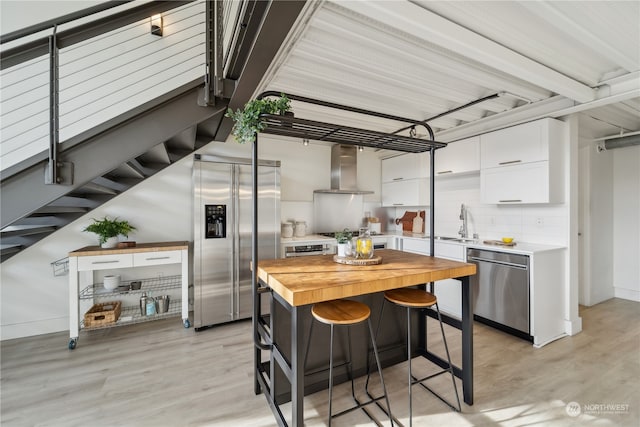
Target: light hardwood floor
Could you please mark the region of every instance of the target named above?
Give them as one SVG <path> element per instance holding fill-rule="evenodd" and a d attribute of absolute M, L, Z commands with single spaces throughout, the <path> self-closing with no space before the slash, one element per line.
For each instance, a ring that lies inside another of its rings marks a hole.
<path fill-rule="evenodd" d="M 199 333 L 183 328 L 179 318 L 82 334 L 75 351 L 67 350 L 67 333 L 60 333 L 1 342 L 1 425 L 6 426 L 274 426 L 275 422 L 263 396 L 253 394 L 251 324 L 247 321 L 216 327 Z M 554 342 L 537 350 L 528 343 L 476 323 L 475 332 L 475 405 L 463 405 L 463 413 L 455 413 L 427 392 L 414 387 L 414 426 L 639 426 L 640 419 L 640 304 L 618 299 L 613 299 L 595 306 L 581 309 L 583 333 Z M 405 363 L 384 370 L 394 413 L 407 426 L 406 367 Z M 306 426 L 325 426 L 327 391 L 305 397 Z M 336 426 L 372 425 L 366 416 L 359 411 L 333 420 Z M 334 411 L 349 404 L 347 384 L 336 387 Z M 455 360 L 460 360 L 458 331 L 449 330 L 448 334 Z M 447 394 L 453 387 L 442 376 L 431 385 Z M 570 417 L 565 409 L 570 401 L 580 404 L 581 415 Z M 426 362 L 415 358 L 414 369 L 427 372 L 430 368 Z M 438 346 L 436 323 L 430 326 L 430 342 Z M 290 414 L 290 405 L 283 405 L 284 414 Z"/>

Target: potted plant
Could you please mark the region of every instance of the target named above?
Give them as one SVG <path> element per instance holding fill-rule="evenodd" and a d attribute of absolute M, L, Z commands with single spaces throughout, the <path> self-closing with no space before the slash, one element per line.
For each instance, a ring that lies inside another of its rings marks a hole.
<path fill-rule="evenodd" d="M 337 255 L 341 257 L 351 256 L 351 243 L 353 234 L 347 227 L 343 231 L 339 231 L 335 233 L 335 238 L 338 244 L 337 247 Z"/>
<path fill-rule="evenodd" d="M 257 133 L 263 130 L 266 126 L 261 115 L 266 114 L 284 114 L 290 112 L 290 100 L 286 95 L 282 94 L 278 99 L 257 99 L 247 102 L 242 110 L 238 108 L 235 112 L 229 108 L 225 116 L 233 119 L 234 123 L 232 133 L 236 141 L 242 144 L 254 142 Z"/>
<path fill-rule="evenodd" d="M 128 221 L 124 220 L 118 220 L 118 218 L 110 219 L 106 216 L 101 220 L 93 219 L 93 223 L 86 227 L 83 231 L 91 232 L 98 235 L 101 247 L 106 248 L 112 248 L 116 246 L 118 242 L 118 236 L 121 235 L 128 237 L 129 233 L 137 229 L 134 226 L 130 225 Z"/>

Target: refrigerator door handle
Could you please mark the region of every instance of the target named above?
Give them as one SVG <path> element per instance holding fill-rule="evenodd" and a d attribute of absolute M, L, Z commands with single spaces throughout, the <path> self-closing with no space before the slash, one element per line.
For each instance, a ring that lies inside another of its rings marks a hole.
<path fill-rule="evenodd" d="M 232 256 L 233 262 L 233 283 L 232 287 L 233 295 L 233 319 L 235 320 L 239 318 L 240 292 L 239 293 L 240 270 L 240 253 L 240 219 L 239 210 L 240 206 L 239 198 L 240 196 L 239 191 L 240 181 L 239 177 L 240 169 L 238 165 L 234 165 L 233 168 L 233 206 L 233 225 L 234 229 L 233 252 Z"/>

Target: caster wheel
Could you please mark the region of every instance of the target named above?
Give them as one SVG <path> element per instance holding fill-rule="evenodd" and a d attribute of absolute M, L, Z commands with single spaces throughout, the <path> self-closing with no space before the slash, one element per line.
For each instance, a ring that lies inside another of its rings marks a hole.
<path fill-rule="evenodd" d="M 187 319 L 183 321 L 184 327 L 185 328 L 189 328 L 191 325 L 189 320 Z"/>
<path fill-rule="evenodd" d="M 77 344 L 77 339 L 71 339 L 68 344 L 68 349 L 71 350 L 75 349 Z"/>

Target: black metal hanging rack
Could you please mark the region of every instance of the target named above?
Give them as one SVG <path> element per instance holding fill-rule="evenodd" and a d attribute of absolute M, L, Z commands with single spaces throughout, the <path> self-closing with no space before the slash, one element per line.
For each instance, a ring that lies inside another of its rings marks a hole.
<path fill-rule="evenodd" d="M 289 115 L 275 115 L 265 114 L 261 116 L 265 121 L 266 126 L 260 133 L 366 147 L 412 153 L 430 152 L 430 176 L 434 177 L 435 161 L 435 150 L 446 147 L 447 143 L 435 141 L 433 130 L 426 122 L 319 100 L 292 94 L 273 91 L 266 91 L 257 96 L 257 100 L 269 97 L 278 97 L 284 95 L 291 100 L 307 103 L 353 113 L 410 124 L 409 126 L 391 133 L 387 133 L 304 119 Z M 253 317 L 253 332 L 258 361 L 260 350 L 270 350 L 271 346 L 266 324 L 261 324 L 260 301 L 260 294 L 269 291 L 260 286 L 257 274 L 257 268 L 252 268 Z M 252 149 L 253 211 L 252 252 L 252 265 L 256 266 L 258 262 L 258 200 L 256 196 L 258 189 L 258 136 L 257 134 Z M 434 224 L 435 211 L 434 200 L 434 179 L 430 179 L 430 248 L 431 254 L 435 253 Z M 430 139 L 414 138 L 416 125 L 426 127 Z M 411 128 L 410 136 L 403 136 L 398 133 Z"/>

